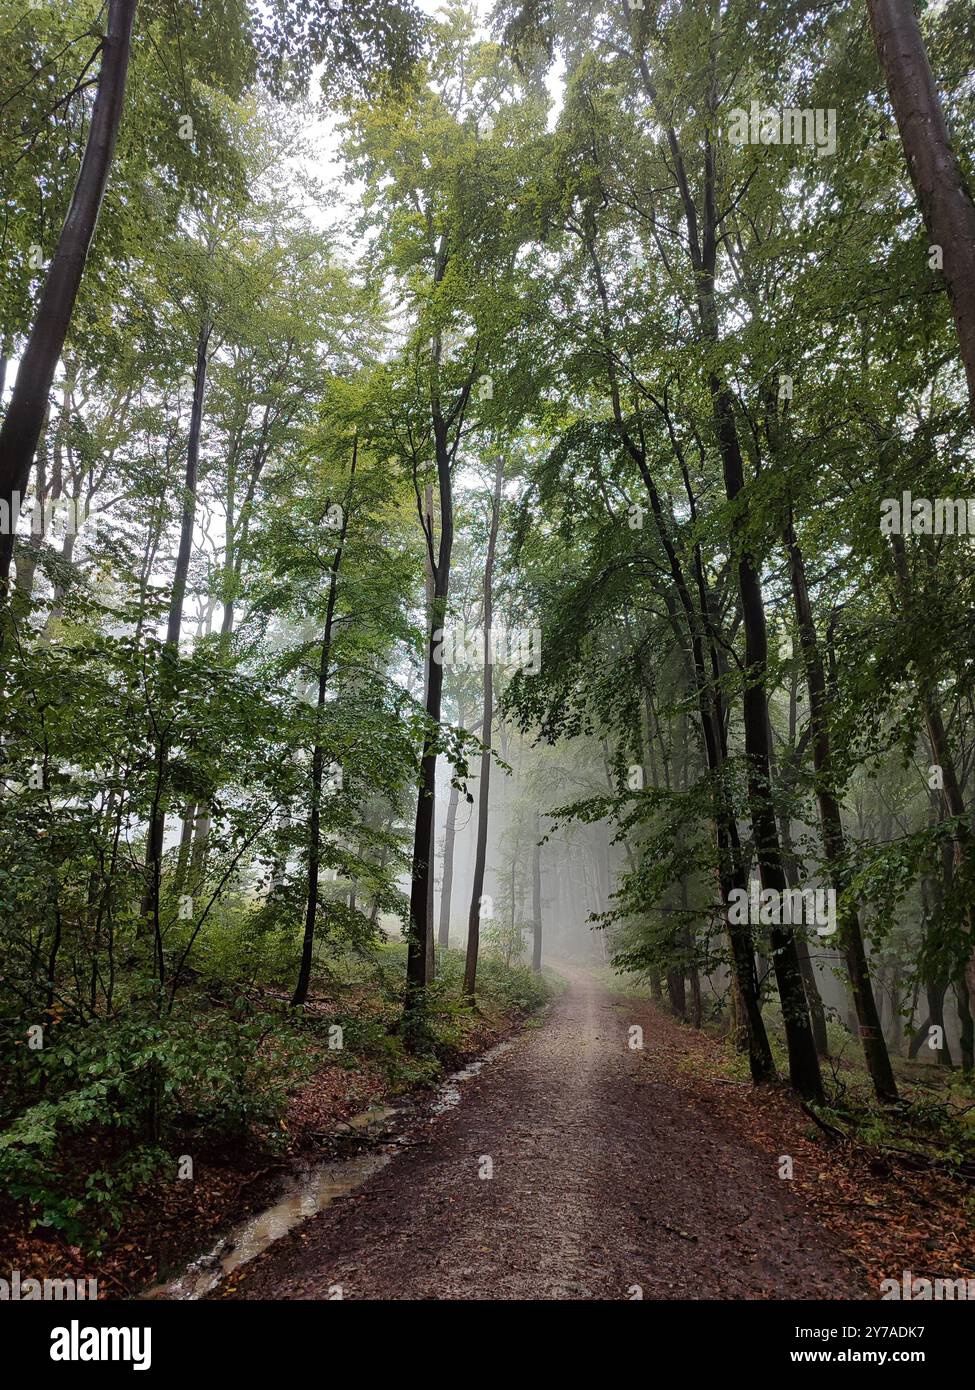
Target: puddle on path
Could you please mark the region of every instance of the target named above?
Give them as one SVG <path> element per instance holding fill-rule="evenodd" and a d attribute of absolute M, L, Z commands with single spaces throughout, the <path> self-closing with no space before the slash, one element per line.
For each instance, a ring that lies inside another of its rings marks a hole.
<path fill-rule="evenodd" d="M 336 1198 L 356 1189 L 392 1160 L 393 1154 L 380 1153 L 327 1163 L 294 1180 L 293 1185 L 274 1204 L 246 1220 L 219 1241 L 211 1251 L 195 1260 L 175 1280 L 149 1288 L 141 1297 L 149 1299 L 194 1300 L 202 1298 L 234 1271 L 261 1253 L 295 1226 L 321 1211 Z"/>
<path fill-rule="evenodd" d="M 397 1150 L 392 1146 L 388 1152 L 368 1152 L 345 1159 L 328 1160 L 292 1177 L 275 1203 L 241 1222 L 218 1241 L 210 1251 L 191 1262 L 178 1277 L 145 1290 L 142 1299 L 196 1300 L 205 1296 L 234 1271 L 257 1256 L 299 1224 L 322 1211 L 337 1198 L 354 1191 L 391 1162 Z M 438 1085 L 433 1099 L 418 1108 L 417 1114 L 431 1119 L 456 1107 L 462 1100 L 462 1086 L 513 1044 L 506 1039 Z M 394 1118 L 408 1114 L 407 1108 L 376 1106 L 336 1126 L 335 1135 L 353 1133 L 376 1136 L 395 1146 L 403 1141 L 403 1136 L 389 1134 Z"/>
<path fill-rule="evenodd" d="M 473 1061 L 450 1077 L 439 1086 L 435 1097 L 428 1107 L 431 1115 L 439 1115 L 457 1106 L 461 1100 L 461 1087 L 463 1083 L 477 1075 L 483 1067 L 508 1050 L 512 1045 L 511 1040 L 504 1040 L 493 1047 L 480 1058 Z"/>

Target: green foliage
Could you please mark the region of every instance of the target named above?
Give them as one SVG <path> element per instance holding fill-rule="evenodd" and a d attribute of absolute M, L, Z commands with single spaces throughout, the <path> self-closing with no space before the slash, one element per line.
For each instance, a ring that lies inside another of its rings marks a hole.
<path fill-rule="evenodd" d="M 861 6 L 768 4 L 715 8 L 502 0 L 488 38 L 471 8 L 452 2 L 433 20 L 402 0 L 140 1 L 118 148 L 30 480 L 43 524 L 20 525 L 0 684 L 0 1035 L 8 1052 L 0 1180 L 47 1224 L 97 1240 L 189 1134 L 210 1143 L 263 1138 L 319 1043 L 324 992 L 350 1044 L 335 1066 L 376 1059 L 393 1090 L 430 1082 L 470 1041 L 475 1017 L 461 999 L 461 957 L 444 953 L 411 1040 L 400 1029 L 404 948 L 384 936 L 405 918 L 419 754 L 428 739 L 467 802 L 482 672 L 450 673 L 440 725 L 424 713 L 428 553 L 418 518 L 433 480 L 456 576 L 441 617 L 477 625 L 486 536 L 482 475 L 497 450 L 506 456 L 495 610 L 543 636 L 541 670 L 494 673 L 505 830 L 489 842 L 499 910 L 484 932 L 477 1004 L 484 1013 L 531 1014 L 549 987 L 516 962 L 532 932 L 533 853 L 590 851 L 596 926 L 621 971 L 710 975 L 723 998 L 729 957 L 721 894 L 755 867 L 754 807 L 772 810 L 789 872 L 802 884 L 831 877 L 903 1013 L 912 990 L 952 985 L 961 1020 L 975 900 L 970 823 L 975 674 L 970 651 L 975 565 L 958 537 L 906 536 L 899 557 L 877 525 L 883 497 L 975 493 L 975 457 L 947 295 L 932 274 Z M 19 360 L 89 132 L 104 5 L 0 3 L 0 352 L 4 372 Z M 734 145 L 725 135 L 729 111 L 761 94 L 784 106 L 840 108 L 840 139 L 828 160 L 806 145 Z M 963 170 L 972 171 L 969 20 L 956 0 L 922 18 Z M 803 555 L 830 747 L 827 768 L 815 763 L 807 657 L 790 568 Z M 324 188 L 310 133 L 325 109 L 338 117 L 338 157 L 352 194 Z M 744 708 L 757 691 L 768 713 L 775 765 L 759 775 L 745 751 Z M 963 814 L 929 780 L 937 713 L 957 769 Z M 768 653 L 742 623 L 743 561 L 759 575 Z M 305 939 L 314 965 L 308 1008 L 286 1022 L 276 1008 L 293 990 Z M 842 804 L 844 852 L 827 856 L 819 820 L 824 790 Z M 722 424 L 741 445 L 743 486 L 729 501 Z M 95 513 L 78 534 L 42 511 L 70 498 Z M 564 64 L 564 101 L 554 110 L 543 78 L 553 55 Z M 27 1028 L 42 1025 L 45 1047 L 25 1047 Z M 780 1016 L 766 1008 L 779 1055 Z"/>
<path fill-rule="evenodd" d="M 246 1136 L 256 1127 L 267 1127 L 282 1111 L 288 1087 L 301 1075 L 304 1053 L 297 1036 L 276 1023 L 212 1012 L 161 1021 L 135 1013 L 122 1020 L 108 1019 L 82 1030 L 56 1030 L 50 1043 L 36 1052 L 23 1049 L 15 1069 L 13 1092 L 31 1089 L 44 1097 L 11 1116 L 0 1139 L 0 1184 L 7 1193 L 30 1204 L 36 1223 L 61 1229 L 69 1239 L 96 1245 L 123 1221 L 126 1206 L 151 1179 L 176 1170 L 180 1144 Z"/>

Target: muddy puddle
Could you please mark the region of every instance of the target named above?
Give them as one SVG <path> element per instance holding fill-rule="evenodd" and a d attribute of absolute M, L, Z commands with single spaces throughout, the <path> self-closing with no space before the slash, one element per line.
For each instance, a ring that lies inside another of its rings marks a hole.
<path fill-rule="evenodd" d="M 512 1044 L 509 1039 L 497 1044 L 480 1058 L 473 1061 L 440 1084 L 434 1098 L 427 1106 L 428 1112 L 434 1116 L 442 1114 L 460 1104 L 462 1097 L 461 1089 L 464 1083 L 479 1074 L 483 1067 L 491 1062 L 508 1050 Z"/>
<path fill-rule="evenodd" d="M 347 1158 L 329 1159 L 290 1176 L 274 1203 L 242 1221 L 218 1241 L 211 1250 L 192 1261 L 177 1277 L 149 1288 L 140 1297 L 149 1299 L 194 1300 L 204 1297 L 229 1276 L 297 1226 L 327 1208 L 335 1199 L 353 1192 L 390 1163 L 404 1143 L 407 1121 L 428 1121 L 460 1105 L 463 1097 L 463 1085 L 513 1045 L 507 1039 L 447 1078 L 436 1089 L 432 1098 L 415 1106 L 390 1107 L 376 1106 L 335 1126 L 335 1138 L 353 1135 L 381 1142 L 382 1149 L 362 1152 Z"/>

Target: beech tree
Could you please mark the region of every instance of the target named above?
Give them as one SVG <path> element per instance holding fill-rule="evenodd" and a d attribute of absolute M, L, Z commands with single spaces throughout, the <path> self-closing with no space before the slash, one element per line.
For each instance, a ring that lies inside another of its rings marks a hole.
<path fill-rule="evenodd" d="M 489 829 L 489 795 L 494 711 L 493 690 L 493 667 L 495 656 L 493 645 L 493 591 L 495 556 L 498 536 L 504 474 L 504 457 L 499 453 L 495 467 L 484 575 L 481 629 L 483 645 L 483 693 L 480 770 L 478 784 L 477 834 L 471 902 L 469 911 L 464 980 L 464 993 L 473 1000 L 475 993 L 480 927 L 483 904 L 484 875 Z"/>
<path fill-rule="evenodd" d="M 883 69 L 911 179 L 932 244 L 928 254 L 933 254 L 946 280 L 967 381 L 970 407 L 975 421 L 975 205 L 950 139 L 942 104 L 911 0 L 868 0 L 868 10 L 878 57 Z"/>
<path fill-rule="evenodd" d="M 106 32 L 98 44 L 100 63 L 98 84 L 86 146 L 68 212 L 49 266 L 35 317 L 22 353 L 11 398 L 0 429 L 0 503 L 6 504 L 9 516 L 15 498 L 24 495 L 48 404 L 48 397 L 66 337 L 111 168 L 123 107 L 136 0 L 109 0 Z M 11 524 L 0 536 L 0 601 L 5 605 L 16 530 Z"/>

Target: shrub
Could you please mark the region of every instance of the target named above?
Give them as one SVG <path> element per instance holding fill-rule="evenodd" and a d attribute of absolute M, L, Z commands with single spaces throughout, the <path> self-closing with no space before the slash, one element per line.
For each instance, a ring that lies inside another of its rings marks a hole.
<path fill-rule="evenodd" d="M 17 1115 L 0 1138 L 0 1186 L 13 1197 L 26 1200 L 34 1209 L 34 1223 L 58 1227 L 73 1241 L 98 1246 L 111 1226 L 120 1223 L 125 1203 L 140 1186 L 175 1163 L 170 1141 L 191 1135 L 197 1142 L 244 1135 L 257 1125 L 269 1125 L 283 1110 L 289 1085 L 300 1075 L 298 1039 L 275 1020 L 259 1023 L 220 1013 L 203 1017 L 114 1019 L 56 1034 L 48 1047 L 28 1055 L 38 1070 L 34 1089 L 44 1097 Z M 79 1157 L 98 1144 L 99 1166 L 88 1170 Z"/>

